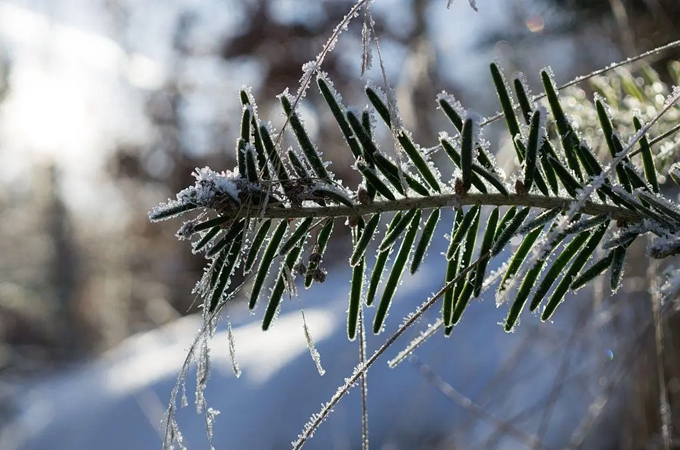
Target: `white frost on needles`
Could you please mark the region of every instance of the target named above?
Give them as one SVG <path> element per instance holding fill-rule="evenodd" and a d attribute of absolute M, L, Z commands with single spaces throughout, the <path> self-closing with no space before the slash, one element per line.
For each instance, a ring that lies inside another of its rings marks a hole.
<path fill-rule="evenodd" d="M 662 304 L 664 305 L 677 299 L 680 295 L 680 270 L 677 270 L 674 266 L 669 266 L 663 273 L 664 281 L 659 289 L 662 299 Z"/>
<path fill-rule="evenodd" d="M 188 210 L 200 207 L 213 207 L 224 203 L 225 198 L 240 205 L 238 184 L 242 181 L 238 171 L 226 171 L 218 173 L 207 167 L 203 168 L 196 168 L 192 174 L 196 179 L 195 184 L 184 189 L 176 195 L 176 200 L 170 200 L 166 203 L 161 203 L 148 213 L 151 221 L 165 220 L 176 216 Z"/>
<path fill-rule="evenodd" d="M 186 188 L 177 194 L 177 200 L 183 204 L 191 203 L 203 206 L 207 206 L 211 205 L 215 198 L 222 198 L 225 194 L 232 198 L 235 202 L 239 202 L 238 194 L 240 193 L 236 183 L 240 178 L 239 173 L 229 171 L 218 173 L 207 167 L 201 168 L 196 168 L 192 174 L 197 180 L 194 185 Z"/>

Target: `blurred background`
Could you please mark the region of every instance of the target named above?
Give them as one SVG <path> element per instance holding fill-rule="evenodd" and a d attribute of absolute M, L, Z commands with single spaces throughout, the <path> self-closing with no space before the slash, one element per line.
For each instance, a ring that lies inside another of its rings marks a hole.
<path fill-rule="evenodd" d="M 204 268 L 204 259 L 174 237 L 178 221 L 149 224 L 146 211 L 193 182 L 192 169 L 208 165 L 217 170 L 232 169 L 240 115 L 238 88 L 251 85 L 262 117 L 280 126 L 282 119 L 276 95 L 288 87 L 296 90 L 303 63 L 314 59 L 330 32 L 355 2 L 344 0 L 153 0 L 142 2 L 128 0 L 0 1 L 0 427 L 15 414 L 13 393 L 23 385 L 75 366 L 113 348 L 133 334 L 154 329 L 195 311 L 191 291 Z M 487 68 L 490 61 L 498 58 L 508 75 L 522 70 L 535 88 L 539 69 L 551 65 L 560 83 L 605 65 L 680 38 L 680 2 L 674 0 L 478 0 L 478 14 L 458 0 L 447 10 L 445 0 L 377 0 L 372 7 L 389 81 L 395 86 L 405 124 L 423 146 L 435 145 L 437 132 L 449 128 L 433 99 L 442 89 L 454 94 L 467 107 L 488 116 L 498 109 Z M 354 188 L 358 181 L 350 156 L 321 97 L 312 90 L 300 109 L 308 127 L 320 143 L 336 174 Z M 354 22 L 324 65 L 347 104 L 365 105 L 360 77 L 361 21 Z M 636 413 L 630 413 L 640 444 L 659 429 L 656 362 L 650 333 L 649 348 L 630 368 L 639 385 Z M 633 302 L 633 319 L 650 316 L 645 272 L 632 269 L 627 288 L 616 296 L 616 302 Z M 666 379 L 671 399 L 678 398 L 680 360 L 669 351 Z M 676 49 L 650 61 L 669 82 L 666 62 L 680 56 Z M 493 148 L 502 148 L 508 137 L 497 131 L 491 135 Z M 338 244 L 337 261 L 343 264 L 350 249 Z M 381 84 L 380 71 L 376 66 L 365 75 Z M 668 349 L 674 349 L 680 334 L 668 336 Z"/>

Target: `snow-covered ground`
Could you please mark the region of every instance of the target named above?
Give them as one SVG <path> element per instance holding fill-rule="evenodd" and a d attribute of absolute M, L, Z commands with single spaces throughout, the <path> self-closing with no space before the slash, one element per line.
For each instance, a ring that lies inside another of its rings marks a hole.
<path fill-rule="evenodd" d="M 606 388 L 602 379 L 614 366 L 619 352 L 605 328 L 599 328 L 597 314 L 584 319 L 579 313 L 591 299 L 571 296 L 558 312 L 556 323 L 542 324 L 528 313 L 515 333 L 507 335 L 497 323 L 504 318 L 505 308 L 496 308 L 492 299 L 473 303 L 450 338 L 438 334 L 416 351 L 419 361 L 430 368 L 429 372 L 410 360 L 391 370 L 386 364 L 414 335 L 436 319 L 438 311 L 432 311 L 369 371 L 369 423 L 372 448 L 397 449 L 427 448 L 427 443 L 443 440 L 470 448 L 493 448 L 490 440 L 495 434 L 499 448 L 522 448 L 527 446 L 520 434 L 535 435 L 544 417 L 552 387 L 559 386 L 541 447 L 564 448 L 596 397 Z M 219 449 L 287 449 L 311 414 L 327 401 L 358 361 L 358 343 L 347 342 L 345 316 L 350 276 L 346 269 L 331 270 L 328 282 L 301 293 L 300 300 L 289 301 L 269 333 L 260 331 L 261 311 L 253 316 L 239 307 L 232 308 L 237 357 L 244 374 L 238 379 L 232 375 L 226 331 L 220 331 L 212 341 L 213 372 L 206 393 L 210 406 L 221 411 L 214 424 L 215 446 Z M 92 363 L 28 387 L 17 396 L 21 412 L 0 438 L 0 448 L 7 450 L 151 449 L 161 447 L 159 426 L 182 360 L 201 322 L 193 315 L 166 327 L 128 339 L 122 346 Z M 427 264 L 400 287 L 390 315 L 386 334 L 368 337 L 369 352 L 385 341 L 388 332 L 397 328 L 402 318 L 441 285 L 443 274 L 441 259 L 433 250 Z M 342 401 L 307 446 L 311 449 L 355 449 L 360 447 L 360 390 L 356 388 Z M 206 448 L 204 418 L 191 406 L 180 410 L 179 421 L 189 449 Z M 301 301 L 327 375 L 319 376 L 306 346 L 299 307 Z M 462 407 L 451 399 L 452 392 L 442 381 L 484 409 L 475 413 L 474 406 Z M 606 442 L 615 442 L 615 434 L 590 433 L 589 448 L 598 448 Z M 516 432 L 502 431 L 498 421 L 506 421 Z M 444 249 L 442 238 L 434 248 Z"/>

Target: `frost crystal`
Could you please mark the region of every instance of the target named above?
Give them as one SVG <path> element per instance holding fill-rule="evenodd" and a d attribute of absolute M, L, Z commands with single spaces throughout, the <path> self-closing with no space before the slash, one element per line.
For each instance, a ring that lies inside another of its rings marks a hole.
<path fill-rule="evenodd" d="M 438 104 L 442 101 L 448 103 L 461 118 L 466 117 L 467 113 L 466 110 L 458 100 L 453 95 L 446 92 L 447 91 L 443 91 L 436 95 L 436 100 Z M 438 106 L 438 109 L 441 109 L 441 106 Z"/>
<path fill-rule="evenodd" d="M 302 308 L 300 309 L 303 321 L 303 327 L 308 348 L 311 356 L 317 368 L 319 375 L 323 376 L 325 373 L 325 371 L 321 364 L 320 354 L 316 348 L 314 344 L 313 339 L 309 330 L 306 320 L 304 312 Z"/>
<path fill-rule="evenodd" d="M 364 12 L 364 20 L 362 30 L 362 52 L 361 73 L 362 77 L 366 71 L 371 69 L 372 63 L 372 53 L 370 44 L 371 40 L 371 30 L 374 25 L 374 22 L 370 12 L 370 4 L 366 4 Z"/>
<path fill-rule="evenodd" d="M 658 292 L 661 294 L 662 304 L 666 304 L 677 299 L 680 295 L 680 270 L 670 265 L 664 272 L 664 281 L 660 287 Z"/>
<path fill-rule="evenodd" d="M 654 239 L 648 246 L 647 251 L 650 256 L 654 258 L 660 259 L 680 253 L 680 237 L 676 236 L 671 236 L 665 237 L 665 236 Z"/>
<path fill-rule="evenodd" d="M 214 201 L 219 198 L 224 198 L 224 194 L 228 196 L 238 204 L 239 200 L 238 196 L 239 192 L 236 182 L 240 180 L 240 176 L 237 171 L 235 172 L 228 171 L 219 173 L 214 171 L 208 167 L 201 168 L 196 168 L 192 174 L 197 180 L 194 185 L 186 188 L 177 194 L 177 201 L 181 204 L 195 204 L 201 206 L 209 206 L 214 205 Z"/>
<path fill-rule="evenodd" d="M 195 232 L 195 228 L 196 222 L 194 219 L 189 221 L 185 221 L 178 231 L 177 231 L 176 235 L 179 240 L 183 240 L 190 239 Z"/>

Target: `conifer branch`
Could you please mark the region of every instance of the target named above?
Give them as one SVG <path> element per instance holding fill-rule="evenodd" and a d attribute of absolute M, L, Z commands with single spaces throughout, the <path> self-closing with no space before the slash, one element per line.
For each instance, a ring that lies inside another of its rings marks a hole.
<path fill-rule="evenodd" d="M 513 206 L 530 207 L 548 210 L 556 208 L 566 210 L 573 202 L 574 198 L 558 197 L 548 197 L 534 194 L 528 195 L 511 194 L 507 196 L 501 194 L 487 193 L 471 193 L 459 195 L 451 193 L 425 197 L 411 197 L 377 202 L 369 204 L 356 204 L 352 207 L 344 205 L 293 207 L 286 208 L 271 206 L 263 209 L 258 207 L 246 208 L 231 211 L 217 210 L 221 217 L 236 220 L 248 217 L 256 217 L 263 219 L 337 218 L 412 210 L 414 208 L 420 209 L 443 208 L 458 208 L 475 205 L 492 206 Z M 632 223 L 641 221 L 645 218 L 641 213 L 614 205 L 597 203 L 588 200 L 580 210 L 581 214 L 592 215 L 609 215 L 614 220 L 623 220 Z"/>

